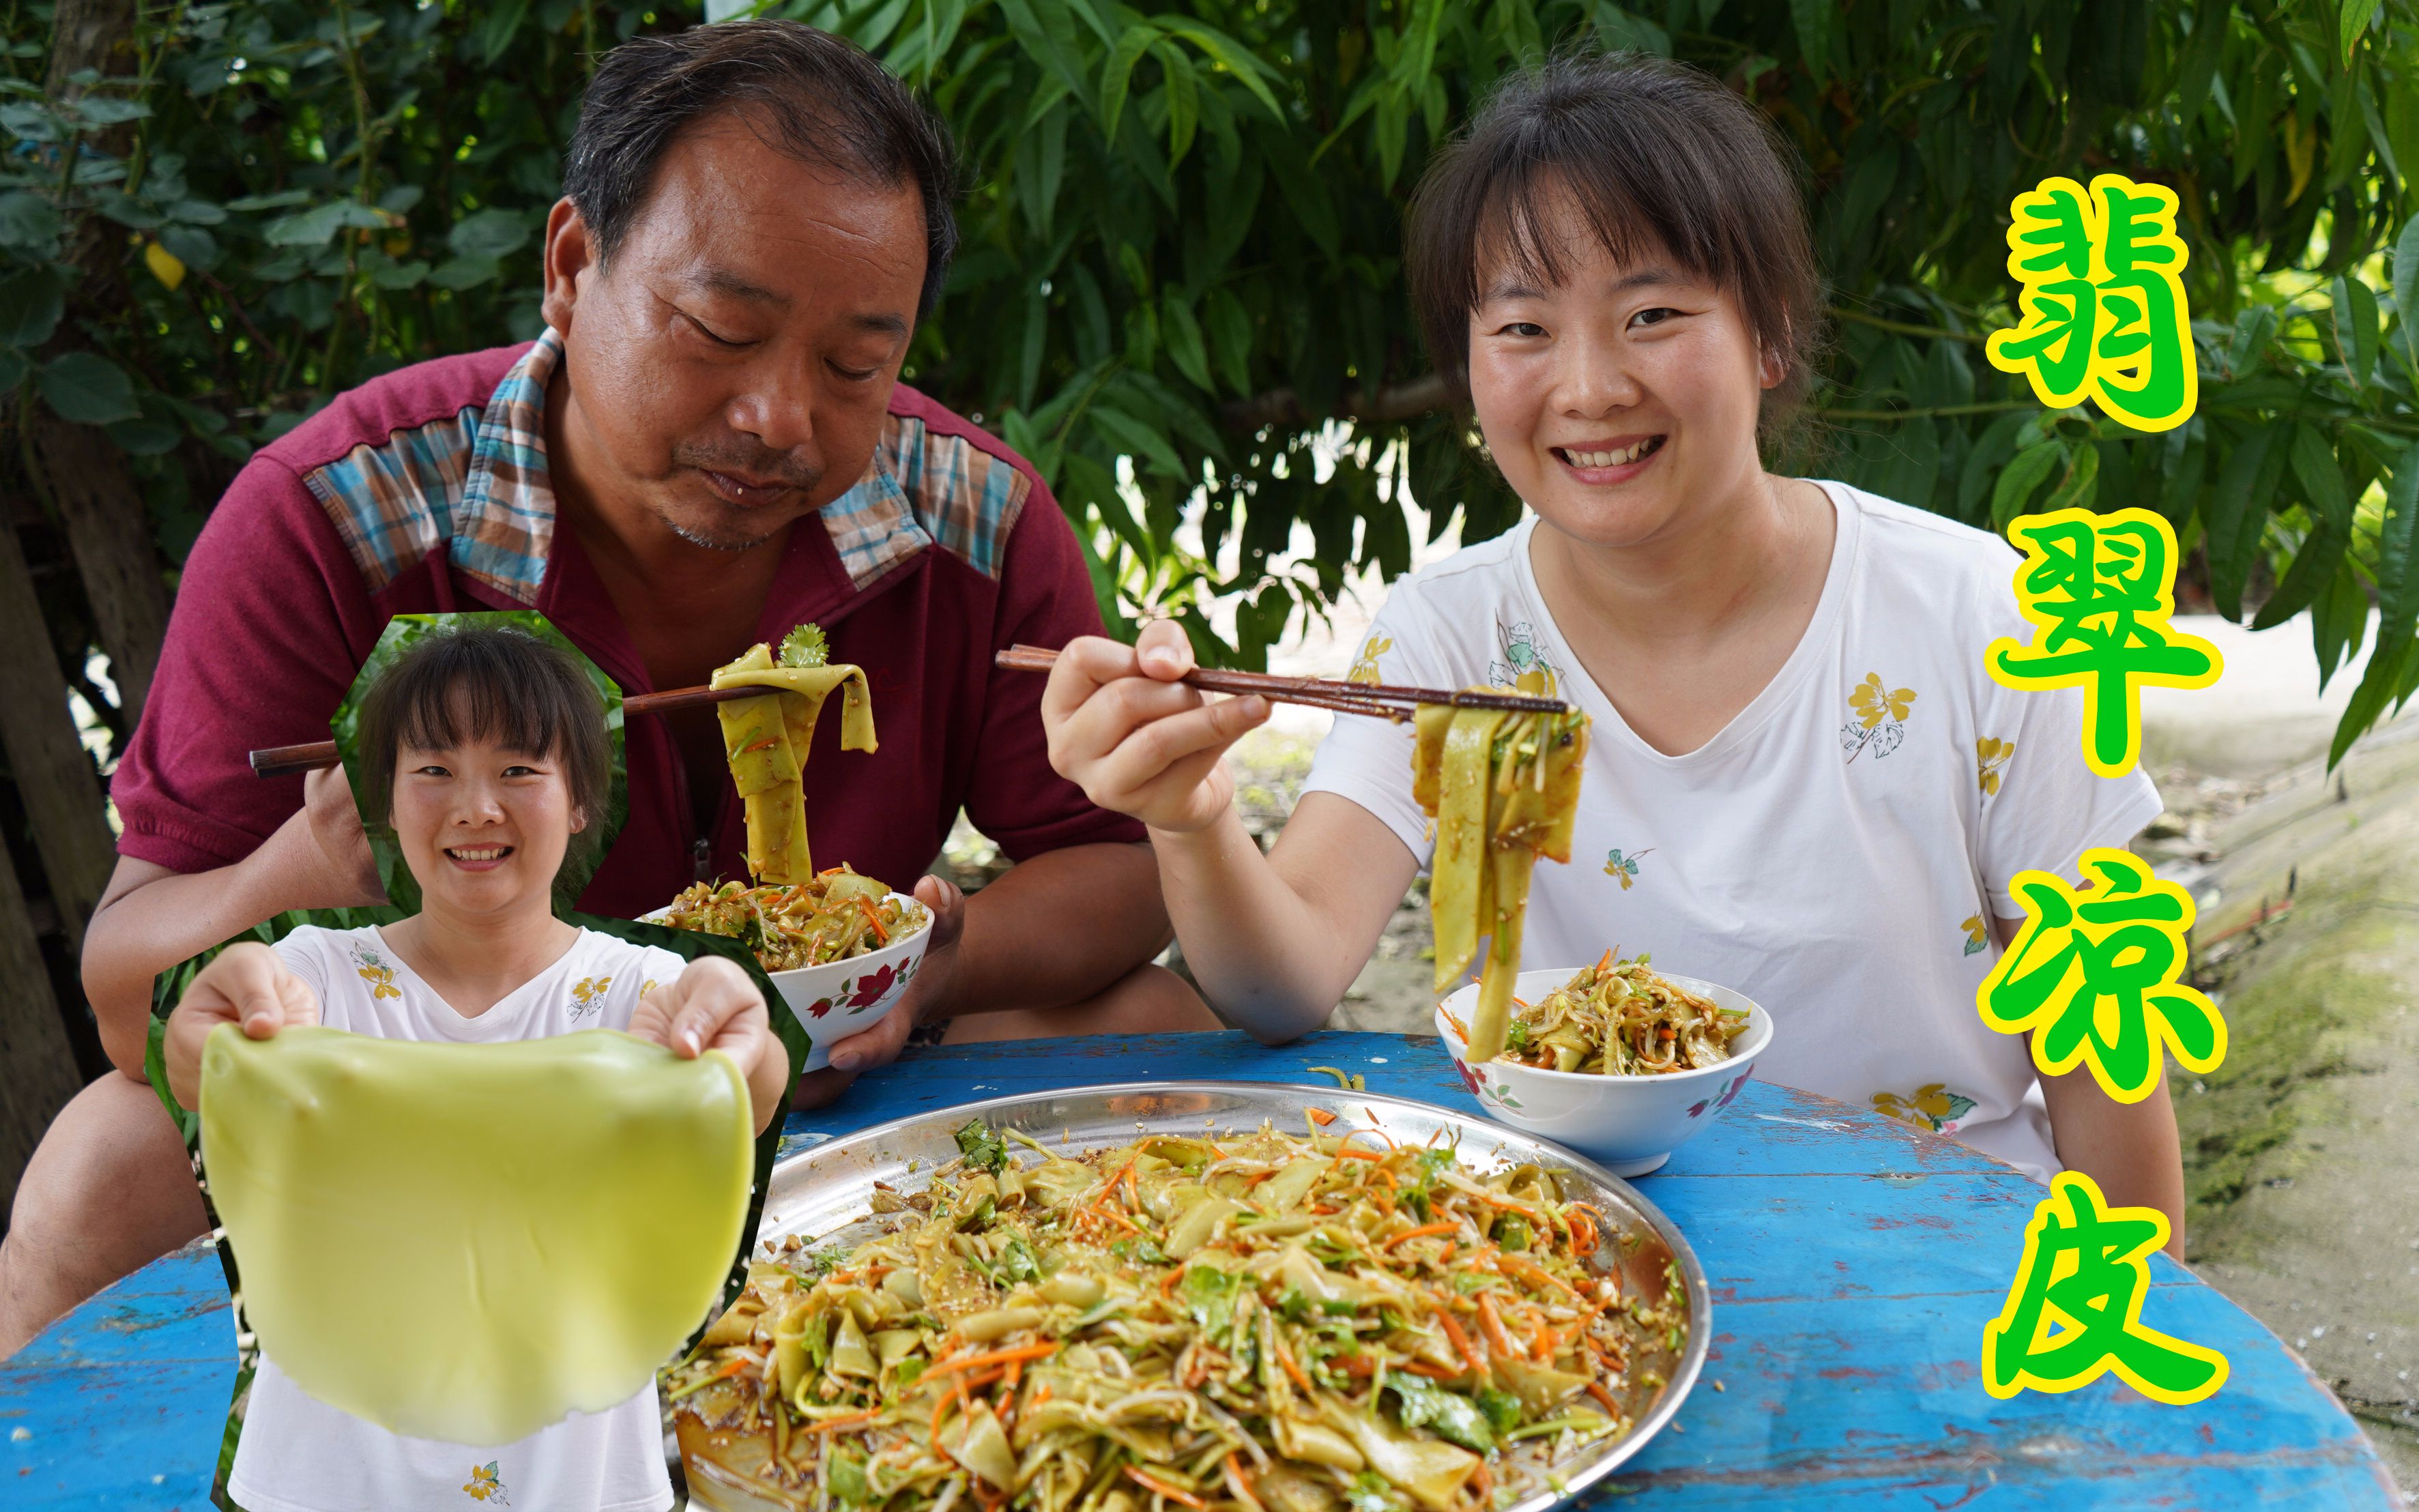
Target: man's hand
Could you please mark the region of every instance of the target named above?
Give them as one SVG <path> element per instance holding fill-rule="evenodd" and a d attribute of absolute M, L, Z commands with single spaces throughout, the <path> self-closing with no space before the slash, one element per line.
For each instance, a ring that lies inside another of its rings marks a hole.
<path fill-rule="evenodd" d="M 958 942 L 964 926 L 964 894 L 954 884 L 930 874 L 917 882 L 913 895 L 932 914 L 932 935 L 922 963 L 901 999 L 873 1026 L 834 1043 L 828 1067 L 801 1076 L 792 1097 L 792 1107 L 802 1109 L 820 1107 L 837 1099 L 860 1072 L 889 1063 L 899 1056 L 911 1033 L 935 1007 L 948 1003 L 959 964 Z"/>
<path fill-rule="evenodd" d="M 679 1058 L 694 1058 L 707 1050 L 722 1050 L 737 1063 L 749 1087 L 756 1132 L 762 1133 L 780 1109 L 781 1092 L 790 1076 L 786 1051 L 771 1029 L 766 1003 L 751 979 L 738 964 L 717 956 L 704 956 L 691 962 L 674 980 L 643 996 L 629 1021 L 628 1033 L 670 1048 Z"/>
<path fill-rule="evenodd" d="M 310 860 L 315 861 L 309 879 L 297 879 L 296 894 L 337 900 L 328 906 L 370 906 L 389 902 L 343 765 L 311 770 L 305 777 L 305 801 L 302 816 Z"/>
<path fill-rule="evenodd" d="M 187 1111 L 198 1110 L 200 1064 L 203 1048 L 211 1031 L 223 1024 L 239 1024 L 249 1039 L 269 1040 L 282 1028 L 316 1026 L 320 1021 L 319 1006 L 310 987 L 289 971 L 273 949 L 247 941 L 227 947 L 196 975 L 170 1016 L 163 1041 L 163 1057 L 172 1094 Z"/>
<path fill-rule="evenodd" d="M 1132 816 L 1159 831 L 1180 835 L 1204 829 L 1232 809 L 1234 783 L 1221 758 L 1235 740 L 1268 718 L 1271 704 L 1257 694 L 1212 702 L 1179 680 L 1195 667 L 1191 647 L 1179 625 L 1163 620 L 1145 626 L 1133 647 L 1095 636 L 1071 640 L 1057 658 L 1040 702 L 1052 765 L 1100 807 Z"/>

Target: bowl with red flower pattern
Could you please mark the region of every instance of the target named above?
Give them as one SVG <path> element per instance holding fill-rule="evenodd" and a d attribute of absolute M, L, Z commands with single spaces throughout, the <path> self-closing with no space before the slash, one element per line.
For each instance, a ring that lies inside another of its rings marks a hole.
<path fill-rule="evenodd" d="M 767 972 L 767 977 L 806 1029 L 810 1041 L 808 1056 L 792 1074 L 800 1075 L 827 1066 L 831 1045 L 871 1027 L 899 1001 L 923 964 L 932 933 L 932 911 L 911 897 L 892 892 L 887 901 L 900 903 L 913 926 L 873 951 L 816 965 Z M 643 922 L 662 922 L 666 909 L 643 917 Z"/>
<path fill-rule="evenodd" d="M 1517 1129 L 1559 1143 L 1626 1179 L 1661 1167 L 1673 1150 L 1710 1125 L 1744 1088 L 1774 1034 L 1773 1017 L 1763 1007 L 1729 987 L 1666 973 L 1664 980 L 1723 1009 L 1747 1011 L 1749 1028 L 1732 1042 L 1730 1057 L 1708 1065 L 1667 1072 L 1626 1075 L 1548 1070 L 1500 1058 L 1473 1064 L 1456 1025 L 1467 1025 L 1476 1003 L 1477 983 L 1466 984 L 1436 1008 L 1436 1027 L 1464 1083 L 1487 1116 Z M 1522 972 L 1514 995 L 1524 1002 L 1536 1002 L 1570 981 L 1578 968 Z"/>

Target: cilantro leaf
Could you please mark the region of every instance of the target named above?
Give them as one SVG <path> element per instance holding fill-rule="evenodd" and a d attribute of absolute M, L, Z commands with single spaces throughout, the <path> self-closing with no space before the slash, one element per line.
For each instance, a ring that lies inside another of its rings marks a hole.
<path fill-rule="evenodd" d="M 783 640 L 778 650 L 778 664 L 784 667 L 809 668 L 827 666 L 828 647 L 825 636 L 816 624 L 807 623 L 795 626 Z"/>
<path fill-rule="evenodd" d="M 1009 1161 L 1006 1138 L 989 1129 L 980 1119 L 974 1119 L 956 1131 L 953 1137 L 969 1167 L 995 1172 L 1004 1168 Z"/>
<path fill-rule="evenodd" d="M 1497 1433 L 1508 1433 L 1519 1425 L 1523 1413 L 1518 1396 L 1492 1387 L 1482 1387 L 1475 1395 L 1475 1404 Z"/>

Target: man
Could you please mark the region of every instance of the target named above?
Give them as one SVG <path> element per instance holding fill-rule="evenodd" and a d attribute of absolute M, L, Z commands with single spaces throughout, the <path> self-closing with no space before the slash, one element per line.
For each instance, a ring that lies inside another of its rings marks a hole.
<path fill-rule="evenodd" d="M 223 500 L 192 553 L 143 721 L 113 784 L 124 827 L 119 866 L 87 932 L 84 980 L 116 1068 L 65 1109 L 25 1172 L 0 1264 L 0 1358 L 85 1295 L 201 1231 L 205 1220 L 178 1139 L 142 1074 L 154 974 L 280 911 L 379 902 L 382 894 L 341 772 L 268 782 L 249 774 L 247 749 L 317 738 L 391 614 L 534 607 L 631 692 L 697 685 L 752 643 L 818 622 L 835 660 L 868 670 L 880 750 L 843 753 L 826 719 L 807 772 L 816 854 L 898 885 L 926 871 L 961 808 L 1021 864 L 970 901 L 931 877 L 916 892 L 936 914 L 934 947 L 905 1002 L 799 1086 L 801 1103 L 827 1101 L 857 1072 L 890 1059 L 920 1021 L 961 1040 L 1215 1026 L 1181 980 L 1148 964 L 1170 934 L 1141 827 L 1095 809 L 1049 767 L 1037 706 L 1043 679 L 994 671 L 993 652 L 1016 641 L 1055 645 L 1100 627 L 1078 543 L 1038 475 L 996 440 L 896 380 L 914 326 L 936 301 L 953 245 L 950 148 L 942 126 L 863 53 L 800 24 L 757 21 L 628 42 L 606 58 L 589 90 L 546 236 L 541 340 L 409 367 L 347 394 L 254 459 Z M 626 918 L 660 905 L 693 879 L 744 875 L 744 827 L 712 711 L 629 721 L 629 819 L 580 906 Z"/>

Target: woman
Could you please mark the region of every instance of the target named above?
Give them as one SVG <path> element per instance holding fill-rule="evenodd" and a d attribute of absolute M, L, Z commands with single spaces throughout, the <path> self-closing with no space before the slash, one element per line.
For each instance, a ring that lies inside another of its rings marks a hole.
<path fill-rule="evenodd" d="M 2026 867 L 2071 874 L 2085 848 L 2124 844 L 2161 807 L 2148 778 L 2097 779 L 2080 760 L 2078 692 L 2014 694 L 1987 679 L 1982 649 L 1995 635 L 2030 636 L 2012 597 L 2016 555 L 1996 537 L 1845 486 L 1767 472 L 1758 449 L 1803 396 L 1823 305 L 1810 239 L 1786 148 L 1754 111 L 1700 71 L 1651 59 L 1566 59 L 1509 83 L 1428 170 L 1409 219 L 1410 285 L 1438 368 L 1470 401 L 1494 462 L 1534 517 L 1394 586 L 1362 653 L 1387 683 L 1448 687 L 1524 682 L 1572 702 L 1594 720 L 1572 865 L 1539 867 L 1529 903 L 1526 964 L 1573 969 L 1616 945 L 1765 1002 L 1781 1025 L 1763 1074 L 1941 1129 L 2043 1180 L 2064 1165 L 2093 1175 L 2112 1201 L 2162 1208 L 2180 1254 L 2182 1188 L 2175 1123 L 2163 1088 L 2137 1105 L 2115 1103 L 2085 1073 L 2038 1079 L 2024 1044 L 1980 1023 L 1974 993 L 2022 912 L 2007 883 Z M 1193 666 L 1184 637 L 1162 624 L 1132 648 L 1087 639 L 1060 658 L 1043 706 L 1055 763 L 1097 802 L 1147 821 L 1186 959 L 1213 1007 L 1267 1041 L 1315 1028 L 1351 981 L 1429 850 L 1425 819 L 1411 798 L 1410 733 L 1376 719 L 1339 718 L 1279 843 L 1264 857 L 1235 818 L 1222 752 L 1268 711 L 1256 697 L 1211 704 L 1176 681 Z"/>

